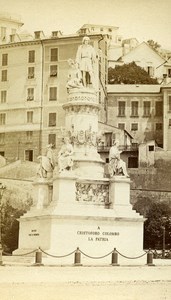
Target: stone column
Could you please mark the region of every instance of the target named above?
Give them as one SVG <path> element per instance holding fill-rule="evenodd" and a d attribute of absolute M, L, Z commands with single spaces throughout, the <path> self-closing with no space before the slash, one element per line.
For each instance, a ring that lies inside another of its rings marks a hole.
<path fill-rule="evenodd" d="M 79 175 L 82 176 L 82 174 L 91 178 L 92 176 L 103 177 L 104 173 L 104 163 L 100 157 L 97 151 L 98 129 L 98 120 L 99 106 L 97 96 L 94 90 L 89 88 L 81 88 L 79 89 L 71 89 L 68 94 L 67 103 L 63 105 L 63 107 L 66 113 L 65 122 L 66 131 L 70 134 L 74 147 L 74 159 L 77 164 L 77 170 L 79 167 Z"/>

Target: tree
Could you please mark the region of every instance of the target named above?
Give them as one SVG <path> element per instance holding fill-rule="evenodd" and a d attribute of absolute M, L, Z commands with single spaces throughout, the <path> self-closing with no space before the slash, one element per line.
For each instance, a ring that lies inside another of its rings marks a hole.
<path fill-rule="evenodd" d="M 166 240 L 166 247 L 169 248 L 171 247 L 171 208 L 168 202 L 167 201 L 159 202 L 160 201 L 151 200 L 150 198 L 140 197 L 138 201 L 134 204 L 133 209 L 134 209 L 141 214 L 147 219 L 144 224 L 144 248 L 146 249 L 150 248 L 155 249 L 162 249 L 163 233 L 163 226 L 165 226 Z"/>
<path fill-rule="evenodd" d="M 18 209 L 11 206 L 8 201 L 4 203 L 3 203 L 1 207 L 1 214 L 2 238 L 2 243 L 3 251 L 5 252 L 12 253 L 18 246 L 19 223 L 17 220 L 20 216 L 24 214 L 26 211 L 22 209 Z"/>
<path fill-rule="evenodd" d="M 132 63 L 121 65 L 123 66 L 117 66 L 114 68 L 109 68 L 108 71 L 108 83 L 111 84 L 158 84 L 157 79 L 151 78 L 147 72 L 142 68 L 139 66 L 137 66 L 135 62 L 130 62 Z"/>
<path fill-rule="evenodd" d="M 156 202 L 151 205 L 147 215 L 147 219 L 145 222 L 145 226 L 144 231 L 145 229 L 145 235 L 144 244 L 145 248 L 153 248 L 153 249 L 157 248 L 162 249 L 163 235 L 163 227 L 165 227 L 165 231 L 166 247 L 169 248 L 171 247 L 171 210 L 170 205 L 166 202 Z"/>
<path fill-rule="evenodd" d="M 148 40 L 147 42 L 151 48 L 152 47 L 154 50 L 158 51 L 161 46 L 161 45 L 156 42 L 152 40 Z"/>

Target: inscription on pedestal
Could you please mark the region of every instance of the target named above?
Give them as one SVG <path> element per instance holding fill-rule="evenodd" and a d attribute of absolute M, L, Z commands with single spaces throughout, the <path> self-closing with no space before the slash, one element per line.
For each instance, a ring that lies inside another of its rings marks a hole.
<path fill-rule="evenodd" d="M 30 236 L 39 236 L 39 234 L 36 229 L 31 230 L 31 233 L 27 234 Z"/>
<path fill-rule="evenodd" d="M 87 240 L 90 241 L 98 241 L 96 242 L 100 241 L 105 242 L 109 241 L 111 237 L 118 236 L 121 234 L 119 232 L 109 231 L 98 231 L 100 230 L 94 231 L 84 231 L 80 230 L 80 232 L 78 229 L 77 234 L 78 235 L 79 235 L 87 237 Z"/>

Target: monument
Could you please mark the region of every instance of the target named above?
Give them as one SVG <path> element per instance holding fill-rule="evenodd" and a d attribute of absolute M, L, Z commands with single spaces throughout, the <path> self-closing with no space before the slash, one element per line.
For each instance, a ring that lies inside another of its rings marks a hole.
<path fill-rule="evenodd" d="M 110 151 L 109 158 L 110 159 L 109 168 L 110 178 L 104 177 L 104 163 L 97 151 L 97 145 L 99 140 L 98 123 L 99 104 L 96 89 L 96 74 L 94 74 L 95 52 L 94 48 L 89 44 L 89 38 L 85 37 L 82 44 L 78 49 L 76 57 L 76 62 L 72 62 L 72 68 L 69 72 L 67 87 L 68 94 L 66 103 L 62 106 L 65 111 L 65 130 L 63 133 L 63 138 L 64 144 L 58 154 L 58 163 L 54 168 L 54 160 L 51 146 L 49 146 L 46 156 L 40 158 L 40 167 L 38 172 L 39 178 L 33 183 L 34 187 L 34 202 L 30 210 L 19 219 L 20 224 L 19 237 L 19 247 L 14 253 L 26 253 L 39 247 L 49 254 L 62 256 L 73 251 L 78 247 L 89 256 L 98 257 L 102 256 L 116 248 L 120 252 L 130 257 L 140 255 L 143 249 L 143 228 L 144 218 L 134 211 L 130 203 L 130 179 L 127 173 L 125 164 L 120 158 L 119 144 L 117 140 Z M 71 257 L 60 258 L 59 263 L 71 263 Z M 92 263 L 87 257 L 83 257 L 83 262 Z M 95 263 L 103 263 L 96 260 Z"/>

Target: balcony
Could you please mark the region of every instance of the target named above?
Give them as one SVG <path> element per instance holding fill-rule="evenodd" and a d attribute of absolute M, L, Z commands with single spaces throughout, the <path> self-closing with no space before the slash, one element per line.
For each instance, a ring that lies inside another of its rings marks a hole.
<path fill-rule="evenodd" d="M 128 146 L 129 145 L 120 145 L 119 148 L 120 151 L 138 151 L 138 144 L 136 143 L 133 144 Z M 102 146 L 98 146 L 97 149 L 98 152 L 109 152 L 109 151 L 111 147 L 112 146 L 100 145 Z"/>

